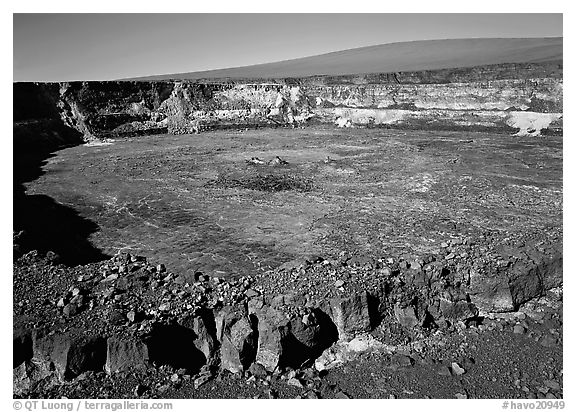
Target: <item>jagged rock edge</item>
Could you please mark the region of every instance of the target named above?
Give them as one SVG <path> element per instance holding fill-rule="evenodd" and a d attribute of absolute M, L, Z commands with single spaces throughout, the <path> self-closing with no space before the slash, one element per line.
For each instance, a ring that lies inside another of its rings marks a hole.
<path fill-rule="evenodd" d="M 42 349 L 36 349 L 37 335 L 46 336 L 51 336 L 53 332 L 35 329 L 30 331 L 22 330 L 15 333 L 13 343 L 15 372 L 32 364 L 37 368 L 41 365 L 50 371 L 55 371 L 58 382 L 63 382 L 90 370 L 95 371 L 105 370 L 108 374 L 141 368 L 149 368 L 158 360 L 151 356 L 149 342 L 136 338 L 128 340 L 120 340 L 121 344 L 129 347 L 136 348 L 136 356 L 129 350 L 123 352 L 131 359 L 127 362 L 122 363 L 120 367 L 111 367 L 112 357 L 110 350 L 111 344 L 118 341 L 116 336 L 94 336 L 84 337 L 78 340 L 85 345 L 98 340 L 101 346 L 106 346 L 106 357 L 95 363 L 88 362 L 89 366 L 74 371 L 70 371 L 68 353 L 65 354 L 63 363 L 49 354 L 42 353 Z M 379 315 L 369 308 L 368 303 L 370 299 L 380 300 L 380 296 L 374 296 L 368 291 L 364 291 L 345 300 L 356 299 L 360 296 L 365 296 L 363 308 L 368 316 L 366 326 L 350 331 L 339 328 L 339 337 L 321 352 L 309 360 L 312 364 L 319 358 L 324 355 L 335 347 L 344 348 L 344 353 L 375 349 L 390 352 L 394 350 L 394 346 L 385 344 L 371 337 L 368 333 L 373 330 L 373 320 L 376 315 L 382 320 L 384 316 Z M 206 365 L 220 367 L 222 358 L 222 340 L 212 333 L 210 337 L 214 340 L 214 351 L 212 356 L 206 358 Z M 252 331 L 257 338 L 259 334 L 258 325 L 258 310 L 249 311 L 250 301 L 262 301 L 262 298 L 250 299 L 242 305 L 242 309 L 251 320 Z M 81 351 L 82 347 L 75 347 L 74 342 L 67 339 L 67 334 L 56 335 L 60 343 L 66 346 L 69 350 Z M 333 312 L 325 308 L 312 308 L 325 314 L 336 327 L 342 321 L 333 318 Z M 230 372 L 245 372 L 253 363 L 258 362 L 258 352 L 260 348 L 256 346 L 256 352 L 251 362 L 244 364 L 242 370 L 233 370 Z M 539 297 L 548 290 L 560 286 L 555 284 L 546 285 L 542 282 L 543 289 L 531 299 Z M 475 310 L 472 317 L 495 316 L 493 312 Z M 228 305 L 219 310 L 236 309 L 235 305 Z M 214 309 L 203 312 L 213 316 L 215 321 Z M 335 365 L 341 364 L 347 360 L 344 355 Z M 316 361 L 315 365 L 318 370 L 326 369 Z M 278 365 L 270 371 L 286 366 L 280 361 Z M 539 275 L 542 265 L 534 264 Z M 523 303 L 531 300 L 526 298 Z M 544 266 L 551 265 L 544 262 Z M 180 327 L 187 328 L 182 325 L 176 325 Z M 63 356 L 59 352 L 56 356 Z M 200 317 L 195 315 L 194 320 Z"/>

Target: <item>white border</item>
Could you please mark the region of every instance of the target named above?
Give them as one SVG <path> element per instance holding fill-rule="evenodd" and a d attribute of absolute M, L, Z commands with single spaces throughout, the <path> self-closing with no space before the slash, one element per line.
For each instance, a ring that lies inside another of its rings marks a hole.
<path fill-rule="evenodd" d="M 564 60 L 564 113 L 572 113 L 574 92 L 573 67 L 574 46 L 572 31 L 575 21 L 568 1 L 548 0 L 544 2 L 526 1 L 483 0 L 478 2 L 452 1 L 428 1 L 416 0 L 401 2 L 378 2 L 363 0 L 348 2 L 293 0 L 286 2 L 276 2 L 268 0 L 246 1 L 224 0 L 199 4 L 189 1 L 176 1 L 148 2 L 138 1 L 121 3 L 117 0 L 101 0 L 97 2 L 63 1 L 39 1 L 13 2 L 9 5 L 3 4 L 1 28 L 2 32 L 3 54 L 7 61 L 3 66 L 4 74 L 2 86 L 2 112 L 3 116 L 1 189 L 6 199 L 2 204 L 2 217 L 0 221 L 2 292 L 3 306 L 0 311 L 4 335 L 1 345 L 7 359 L 1 373 L 2 401 L 7 410 L 12 410 L 12 378 L 7 365 L 10 361 L 11 353 L 10 333 L 12 320 L 10 307 L 12 287 L 11 277 L 12 243 L 11 233 L 12 221 L 12 203 L 8 194 L 12 192 L 12 144 L 11 133 L 12 105 L 12 65 L 7 63 L 12 61 L 12 13 L 35 12 L 147 12 L 163 13 L 170 12 L 298 12 L 341 13 L 360 12 L 475 13 L 564 13 L 564 41 L 565 47 Z M 407 410 L 478 411 L 501 411 L 501 400 L 355 400 L 350 402 L 322 400 L 321 404 L 291 400 L 281 401 L 200 400 L 188 401 L 176 400 L 174 410 L 189 410 L 193 408 L 205 408 L 212 411 L 223 409 L 244 410 L 261 410 L 293 408 L 316 410 L 320 408 L 369 408 L 374 411 L 403 409 Z M 567 410 L 575 409 L 573 393 L 569 390 L 574 385 L 573 366 L 574 357 L 570 349 L 574 347 L 573 315 L 576 311 L 571 297 L 574 292 L 571 265 L 571 253 L 574 242 L 574 183 L 576 175 L 574 156 L 573 130 L 571 116 L 564 118 L 564 195 L 565 303 L 564 344 L 564 391 Z"/>

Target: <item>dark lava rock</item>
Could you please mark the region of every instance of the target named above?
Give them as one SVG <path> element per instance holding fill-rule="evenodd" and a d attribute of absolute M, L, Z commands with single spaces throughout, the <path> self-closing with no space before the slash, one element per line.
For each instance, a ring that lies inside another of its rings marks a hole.
<path fill-rule="evenodd" d="M 216 351 L 218 343 L 215 335 L 216 331 L 216 327 L 212 312 L 210 311 L 204 311 L 199 316 L 189 317 L 182 322 L 182 325 L 192 330 L 194 334 L 193 344 L 204 356 L 207 364 L 212 364 L 216 362 Z"/>
<path fill-rule="evenodd" d="M 265 379 L 268 375 L 266 368 L 259 363 L 257 362 L 256 362 L 251 365 L 249 369 L 250 373 L 258 378 L 263 379 Z"/>
<path fill-rule="evenodd" d="M 221 364 L 222 369 L 235 373 L 242 372 L 248 368 L 255 358 L 257 344 L 256 333 L 246 311 L 240 308 L 226 307 L 218 312 L 215 317 L 216 329 L 216 335 L 221 344 L 220 348 Z"/>
<path fill-rule="evenodd" d="M 148 347 L 145 343 L 134 338 L 130 339 L 123 339 L 112 337 L 107 339 L 107 351 L 105 369 L 108 374 L 110 374 L 121 371 L 126 371 L 134 369 L 138 369 L 140 370 L 148 368 L 149 364 L 149 354 Z"/>
<path fill-rule="evenodd" d="M 421 321 L 417 318 L 416 312 L 413 306 L 409 306 L 403 307 L 397 303 L 394 308 L 394 312 L 396 319 L 400 325 L 408 329 L 411 329 L 417 326 L 421 325 Z"/>
<path fill-rule="evenodd" d="M 448 319 L 459 320 L 463 321 L 477 316 L 478 310 L 473 304 L 468 302 L 464 300 L 453 301 L 445 299 L 440 299 L 440 309 L 444 317 Z"/>
<path fill-rule="evenodd" d="M 368 296 L 367 292 L 362 292 L 347 298 L 337 298 L 330 300 L 329 314 L 337 328 L 340 339 L 345 339 L 357 332 L 369 331 L 371 328 L 371 323 L 368 302 Z"/>
<path fill-rule="evenodd" d="M 258 350 L 256 354 L 256 360 L 268 370 L 273 371 L 280 366 L 281 360 L 284 354 L 285 344 L 287 338 L 290 332 L 290 322 L 286 317 L 284 313 L 276 309 L 269 306 L 265 306 L 255 313 L 258 320 Z"/>
<path fill-rule="evenodd" d="M 38 362 L 50 365 L 49 368 L 53 368 L 60 379 L 68 379 L 77 376 L 86 371 L 93 370 L 102 370 L 106 359 L 106 340 L 101 337 L 87 337 L 80 333 L 75 333 L 71 332 L 65 333 L 48 333 L 38 330 L 33 332 L 33 359 Z"/>

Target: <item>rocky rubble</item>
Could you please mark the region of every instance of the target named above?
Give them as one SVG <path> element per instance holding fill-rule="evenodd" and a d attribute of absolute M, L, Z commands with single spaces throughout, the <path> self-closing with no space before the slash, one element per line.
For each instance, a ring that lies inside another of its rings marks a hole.
<path fill-rule="evenodd" d="M 473 327 L 480 331 L 495 327 L 486 319 L 494 313 L 515 311 L 557 290 L 562 278 L 561 254 L 557 245 L 532 246 L 516 242 L 516 247 L 478 244 L 472 239 L 453 239 L 443 243 L 440 254 L 375 258 L 342 254 L 336 258 L 306 257 L 298 261 L 287 262 L 276 270 L 264 274 L 223 279 L 198 272 L 174 275 L 163 264 L 152 264 L 144 257 L 121 253 L 107 261 L 69 268 L 58 263 L 52 253 L 42 256 L 32 250 L 14 262 L 14 370 L 16 394 L 51 387 L 90 372 L 104 371 L 109 375 L 130 371 L 147 371 L 151 366 L 175 368 L 187 376 L 195 376 L 194 385 L 199 387 L 212 378 L 214 369 L 265 378 L 271 374 L 309 369 L 321 371 L 344 363 L 367 351 L 391 353 L 426 341 L 429 348 L 437 335 Z M 559 334 L 530 335 L 544 346 L 557 345 Z M 525 316 L 509 328 L 516 334 L 532 333 Z M 459 375 L 466 372 L 466 364 L 453 362 L 447 366 L 447 373 Z M 298 375 L 287 378 L 289 385 L 300 387 Z M 405 358 L 396 358 L 399 367 L 412 362 Z M 36 282 L 30 290 L 30 279 Z"/>

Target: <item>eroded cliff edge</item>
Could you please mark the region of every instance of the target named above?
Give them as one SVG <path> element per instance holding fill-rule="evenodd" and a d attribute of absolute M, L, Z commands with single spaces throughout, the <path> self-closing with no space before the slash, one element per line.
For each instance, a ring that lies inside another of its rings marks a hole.
<path fill-rule="evenodd" d="M 154 133 L 187 134 L 215 128 L 285 126 L 296 127 L 314 123 L 336 124 L 340 127 L 375 127 L 423 129 L 489 131 L 510 134 L 531 135 L 562 134 L 563 89 L 562 62 L 511 64 L 471 68 L 416 72 L 267 80 L 263 79 L 225 80 L 134 82 L 91 82 L 14 84 L 15 120 L 20 120 L 19 113 L 39 112 L 34 124 L 47 119 L 59 121 L 82 134 L 86 140 Z M 15 132 L 31 126 L 31 122 L 15 122 Z M 31 110 L 30 105 L 42 106 L 43 110 Z"/>

